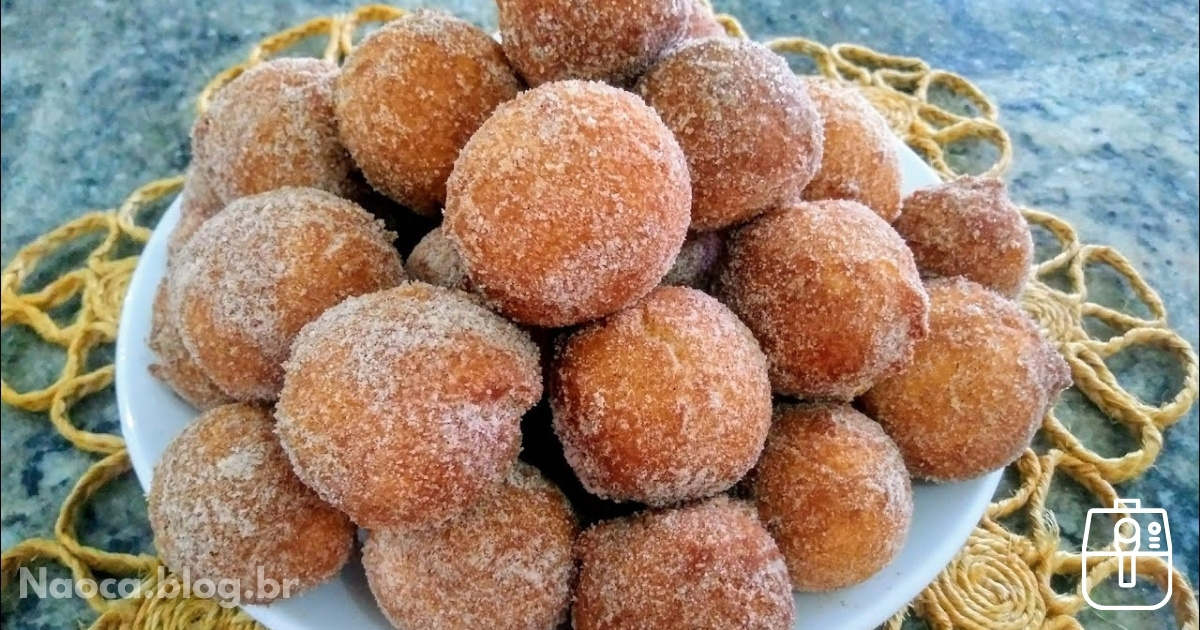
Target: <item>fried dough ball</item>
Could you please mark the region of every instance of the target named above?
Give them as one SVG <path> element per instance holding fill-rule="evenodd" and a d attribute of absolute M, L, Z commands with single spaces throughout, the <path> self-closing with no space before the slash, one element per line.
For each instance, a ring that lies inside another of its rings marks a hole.
<path fill-rule="evenodd" d="M 231 404 L 210 409 L 187 425 L 169 444 L 156 466 L 148 497 L 150 522 L 156 546 L 165 563 L 174 573 L 187 573 L 192 580 L 236 581 L 237 592 L 228 594 L 217 588 L 218 599 L 246 604 L 268 604 L 281 597 L 293 597 L 337 575 L 352 553 L 355 529 L 347 517 L 324 502 L 295 476 L 287 457 L 275 437 L 269 409 L 249 404 Z M 252 586 L 265 584 L 268 579 L 280 587 L 273 593 Z"/>
<path fill-rule="evenodd" d="M 760 517 L 778 544 L 785 559 L 794 588 L 801 591 L 826 591 L 857 584 L 877 573 L 898 555 L 907 537 L 912 518 L 913 504 L 911 482 L 899 450 L 878 424 L 846 404 L 822 403 L 796 406 L 782 406 L 776 412 L 764 454 L 753 474 L 752 490 Z"/>
<path fill-rule="evenodd" d="M 956 481 L 972 478 L 1012 464 L 1029 445 L 1045 414 L 1072 382 L 1068 365 L 1020 307 L 1002 296 L 962 277 L 929 282 L 929 336 L 919 343 L 911 365 L 867 391 L 862 401 L 865 413 L 876 419 L 897 443 L 913 476 L 934 481 Z"/>
<path fill-rule="evenodd" d="M 336 100 L 339 135 L 368 181 L 377 190 L 420 213 L 433 215 L 446 199 L 446 181 L 462 147 L 499 104 L 516 96 L 521 87 L 498 44 L 485 32 L 467 22 L 440 11 L 419 10 L 392 21 L 365 38 L 347 58 L 337 85 Z"/>
<path fill-rule="evenodd" d="M 412 279 L 443 287 L 467 291 L 471 291 L 471 284 L 463 265 L 462 258 L 454 248 L 453 243 L 446 237 L 442 228 L 438 227 L 426 234 L 416 245 L 406 264 L 406 270 Z"/>
<path fill-rule="evenodd" d="M 450 176 L 443 229 L 461 255 L 472 284 L 502 313 L 522 323 L 548 327 L 568 326 L 611 314 L 648 293 L 667 273 L 685 238 L 691 200 L 686 161 L 674 137 L 655 113 L 633 94 L 596 82 L 565 81 L 536 88 L 499 107 L 468 143 Z"/>
<path fill-rule="evenodd" d="M 783 58 L 758 43 L 731 38 L 710 38 L 688 42 L 673 50 L 641 78 L 636 89 L 659 114 L 677 138 L 687 158 L 693 191 L 692 230 L 709 231 L 743 222 L 775 205 L 810 181 L 821 163 L 823 147 L 821 118 L 803 80 L 796 76 Z"/>
<path fill-rule="evenodd" d="M 859 203 L 844 200 L 792 203 L 733 232 L 726 242 L 726 254 L 714 284 L 715 292 L 752 330 L 769 358 L 774 392 L 806 399 L 852 400 L 881 378 L 896 372 L 911 359 L 913 343 L 923 337 L 927 329 L 928 300 L 911 255 L 901 238 L 877 215 Z"/>
<path fill-rule="evenodd" d="M 954 181 L 918 190 L 904 200 L 901 218 L 894 226 L 911 248 L 919 271 L 927 278 L 962 276 L 1010 298 L 1019 297 L 1029 277 L 1033 262 L 1033 242 L 1030 229 L 1020 210 L 1010 199 L 1002 180 L 989 177 L 966 176 Z"/>
<path fill-rule="evenodd" d="M 784 630 L 791 627 L 794 614 L 792 591 L 782 554 L 749 505 L 720 497 L 702 503 L 603 522 L 583 532 L 576 546 L 581 565 L 572 616 L 574 630 L 615 630 L 653 628 L 657 630 Z"/>
<path fill-rule="evenodd" d="M 354 165 L 338 139 L 334 108 L 334 85 L 340 69 L 331 62 L 307 58 L 281 58 L 263 62 L 250 68 L 217 92 L 207 110 L 198 117 L 192 131 L 193 167 L 205 170 L 205 176 L 217 196 L 226 204 L 241 197 L 289 186 L 317 188 L 342 196 L 352 193 L 351 173 Z"/>
<path fill-rule="evenodd" d="M 505 55 L 530 86 L 568 79 L 597 80 L 620 86 L 631 84 L 668 48 L 683 37 L 691 12 L 690 0 L 593 0 L 585 3 L 572 0 L 498 0 L 500 34 Z"/>
<path fill-rule="evenodd" d="M 236 400 L 274 400 L 282 383 L 284 361 L 288 356 L 292 340 L 300 328 L 345 298 L 394 286 L 405 279 L 398 254 L 390 245 L 394 235 L 384 230 L 380 223 L 356 204 L 315 189 L 286 188 L 238 199 L 201 226 L 181 252 L 169 275 L 169 303 L 188 353 L 221 390 Z"/>
<path fill-rule="evenodd" d="M 858 90 L 836 84 L 826 79 L 811 78 L 806 80 L 810 94 L 824 121 L 824 149 L 822 162 L 814 177 L 802 191 L 803 198 L 808 200 L 847 199 L 859 202 L 873 210 L 889 223 L 896 220 L 901 208 L 901 172 L 896 140 L 885 119 Z"/>
<path fill-rule="evenodd" d="M 766 359 L 747 328 L 715 298 L 687 287 L 661 287 L 633 306 L 572 335 L 557 355 L 551 394 L 555 430 L 562 441 L 568 461 L 588 491 L 603 498 L 662 505 L 709 496 L 730 488 L 750 470 L 761 452 L 771 420 L 771 395 Z"/>
<path fill-rule="evenodd" d="M 418 628 L 436 630 L 473 630 L 484 628 L 499 630 L 551 630 L 566 620 L 571 598 L 574 564 L 572 546 L 579 527 L 563 494 L 532 467 L 518 462 L 504 482 L 491 489 L 466 512 L 438 527 L 409 531 L 385 529 L 372 532 L 363 550 L 363 561 L 370 588 L 386 617 L 398 629 Z"/>
<path fill-rule="evenodd" d="M 169 266 L 177 257 L 178 253 L 200 226 L 224 207 L 223 203 L 209 184 L 203 170 L 191 167 L 187 171 L 184 184 L 180 194 L 180 218 L 169 236 L 167 247 L 167 262 Z"/>
<path fill-rule="evenodd" d="M 929 282 L 930 311 L 928 336 L 917 343 L 913 361 L 897 374 L 878 383 L 860 399 L 865 413 L 879 422 L 899 446 L 911 475 L 931 481 L 957 481 L 977 477 L 1012 463 L 1030 443 L 1043 418 L 1062 390 L 1071 385 L 1070 368 L 1056 350 L 1043 338 L 1036 324 L 1015 303 L 962 277 Z"/>
<path fill-rule="evenodd" d="M 297 335 L 276 412 L 278 433 L 301 479 L 364 528 L 414 528 L 437 525 L 466 510 L 504 477 L 516 459 L 520 444 L 520 417 L 541 397 L 542 381 L 538 349 L 525 332 L 491 312 L 467 293 L 410 281 L 396 288 L 347 300 L 325 312 Z"/>
<path fill-rule="evenodd" d="M 662 285 L 675 286 L 684 286 L 703 291 L 707 291 L 712 275 L 723 248 L 724 236 L 719 232 L 702 232 L 700 233 L 689 233 L 671 268 L 661 282 Z"/>
<path fill-rule="evenodd" d="M 167 280 L 163 278 L 156 290 L 152 307 L 151 324 L 148 342 L 149 347 L 157 356 L 158 362 L 149 367 L 150 373 L 168 386 L 182 399 L 196 409 L 202 411 L 233 402 L 232 398 L 219 389 L 197 364 L 185 347 L 168 304 Z"/>
<path fill-rule="evenodd" d="M 722 37 L 727 35 L 725 29 L 716 19 L 712 6 L 704 0 L 691 0 L 692 8 L 684 32 L 684 39 L 698 39 L 710 37 Z"/>

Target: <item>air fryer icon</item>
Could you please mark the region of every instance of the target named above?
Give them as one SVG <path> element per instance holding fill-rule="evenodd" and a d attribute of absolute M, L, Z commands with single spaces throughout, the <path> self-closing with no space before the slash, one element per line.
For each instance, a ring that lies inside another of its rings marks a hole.
<path fill-rule="evenodd" d="M 1169 571 L 1172 565 L 1172 552 L 1168 516 L 1163 508 L 1142 508 L 1139 499 L 1117 499 L 1113 508 L 1093 508 L 1088 511 L 1083 537 L 1083 553 L 1082 572 L 1084 597 L 1089 605 L 1098 610 L 1156 610 L 1164 606 L 1171 598 L 1173 584 L 1167 579 L 1166 591 L 1161 600 L 1151 605 L 1119 605 L 1099 603 L 1093 600 L 1088 572 L 1093 566 L 1110 558 L 1116 558 L 1118 587 L 1129 590 L 1137 585 L 1137 566 L 1140 560 L 1157 557 L 1166 563 Z M 1110 522 L 1112 530 L 1111 544 L 1104 543 Z M 1098 543 L 1099 548 L 1093 549 L 1093 543 Z"/>

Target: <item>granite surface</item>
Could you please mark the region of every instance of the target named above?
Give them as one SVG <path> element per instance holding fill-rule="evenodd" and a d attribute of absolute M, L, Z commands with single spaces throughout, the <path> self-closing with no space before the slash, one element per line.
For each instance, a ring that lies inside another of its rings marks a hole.
<path fill-rule="evenodd" d="M 865 1 L 718 0 L 717 8 L 737 14 L 755 38 L 797 33 L 826 42 L 852 41 L 897 54 L 923 57 L 935 66 L 966 74 L 997 100 L 1016 147 L 1016 162 L 1007 177 L 1016 200 L 1054 212 L 1073 223 L 1086 242 L 1111 245 L 1123 252 L 1161 294 L 1173 324 L 1194 347 L 1198 341 L 1198 32 L 1196 3 L 1173 0 L 1111 2 L 1014 0 L 998 3 L 928 0 L 889 4 Z M 2 42 L 2 259 L 5 264 L 29 240 L 84 210 L 112 206 L 142 181 L 179 172 L 186 163 L 193 98 L 209 76 L 242 57 L 260 36 L 307 18 L 344 9 L 347 5 L 309 0 L 174 2 L 93 0 L 46 3 L 2 1 Z M 27 536 L 50 536 L 58 506 L 92 458 L 76 451 L 50 430 L 43 417 L 2 407 L 2 548 L 7 549 Z M 1120 494 L 1169 510 L 1177 560 L 1193 585 L 1197 582 L 1199 428 L 1195 408 L 1168 433 L 1164 451 L 1149 474 L 1118 487 Z M 129 552 L 152 551 L 144 500 L 132 475 L 109 488 L 83 512 L 84 542 Z M 62 357 L 18 329 L 5 329 L 1 365 L 4 379 L 20 389 L 49 382 Z M 9 590 L 2 601 L 5 628 L 63 628 L 92 617 L 82 600 L 19 599 Z M 1146 400 L 1157 402 L 1178 387 L 1182 377 L 1163 356 L 1148 350 L 1113 359 L 1119 378 Z M 1080 397 L 1069 395 L 1059 410 L 1074 432 L 1104 454 L 1123 454 L 1130 444 L 1123 429 L 1097 415 Z M 1060 475 L 1050 503 L 1068 548 L 1077 549 L 1089 498 Z M 1170 623 L 1170 613 L 1085 612 L 1084 625 L 1090 628 L 1161 628 Z M 73 416 L 83 427 L 111 431 L 118 427 L 112 390 L 81 401 Z M 1129 308 L 1131 296 L 1114 277 L 1099 270 L 1090 287 L 1094 299 Z M 487 2 L 435 2 L 488 27 L 494 25 L 494 8 Z M 33 279 L 44 283 L 53 268 Z M 51 566 L 50 576 L 67 574 Z"/>

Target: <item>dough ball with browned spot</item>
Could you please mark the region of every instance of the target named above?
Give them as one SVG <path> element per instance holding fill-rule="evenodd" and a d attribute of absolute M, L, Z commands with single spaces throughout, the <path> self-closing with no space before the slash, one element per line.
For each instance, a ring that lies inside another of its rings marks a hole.
<path fill-rule="evenodd" d="M 776 393 L 800 398 L 849 401 L 886 376 L 896 373 L 912 358 L 913 344 L 924 336 L 927 326 L 928 300 L 911 255 L 903 241 L 887 223 L 868 208 L 851 200 L 791 203 L 733 232 L 726 241 L 726 250 L 713 291 L 751 328 L 769 358 L 772 387 Z"/>
<path fill-rule="evenodd" d="M 893 222 L 900 213 L 901 201 L 901 172 L 896 140 L 885 119 L 857 89 L 836 84 L 826 79 L 811 78 L 806 81 L 811 95 L 824 121 L 824 150 L 822 162 L 815 176 L 802 191 L 803 198 L 808 200 L 845 199 L 856 201 L 870 208 L 886 221 Z"/>
<path fill-rule="evenodd" d="M 902 217 L 894 223 L 896 229 L 907 242 L 922 275 L 929 278 L 961 276 L 1011 298 L 1020 296 L 1030 275 L 1033 262 L 1033 243 L 1031 231 L 1019 208 L 1011 200 L 1001 179 L 987 177 L 966 176 L 950 182 L 917 190 L 904 200 Z"/>
<path fill-rule="evenodd" d="M 412 529 L 437 525 L 467 510 L 503 479 L 516 459 L 520 445 L 520 418 L 542 395 L 542 379 L 538 349 L 527 333 L 487 309 L 470 294 L 410 281 L 390 290 L 347 299 L 304 327 L 295 342 L 276 410 L 278 433 L 301 479 L 363 527 Z"/>
<path fill-rule="evenodd" d="M 297 478 L 286 455 L 275 437 L 269 408 L 246 404 L 233 404 L 213 408 L 190 422 L 170 443 L 156 465 L 148 496 L 150 522 L 158 552 L 172 572 L 217 584 L 217 598 L 240 604 L 268 604 L 279 599 L 296 596 L 337 575 L 352 553 L 355 528 L 346 516 L 324 502 Z M 233 593 L 225 593 L 226 583 L 237 587 Z M 277 587 L 272 594 L 265 586 Z"/>
<path fill-rule="evenodd" d="M 305 188 L 286 188 L 238 199 L 203 224 L 184 247 L 169 273 L 169 304 L 185 346 L 197 364 L 224 393 L 237 400 L 274 400 L 282 384 L 284 362 L 289 356 L 292 340 L 300 328 L 345 298 L 394 286 L 405 278 L 400 260 L 390 241 L 395 237 L 360 206 L 322 191 Z"/>
<path fill-rule="evenodd" d="M 729 489 L 751 469 L 760 454 L 771 419 L 771 393 L 766 358 L 749 331 L 736 316 L 714 298 L 692 288 L 662 287 L 627 309 L 574 333 L 556 356 L 551 397 L 555 429 L 562 442 L 566 458 L 588 491 L 603 498 L 662 505 L 709 496 Z"/>
<path fill-rule="evenodd" d="M 731 38 L 710 38 L 690 41 L 673 50 L 642 77 L 636 89 L 659 114 L 677 138 L 687 159 L 693 190 L 692 229 L 702 231 L 715 230 L 746 221 L 777 204 L 809 183 L 822 161 L 823 141 L 821 117 L 803 80 L 794 74 L 784 59 L 759 43 Z"/>
<path fill-rule="evenodd" d="M 785 630 L 791 628 L 795 612 L 791 586 L 782 554 L 750 506 L 721 496 L 706 502 L 602 522 L 583 532 L 577 545 L 579 576 L 572 615 L 574 630 Z"/>
<path fill-rule="evenodd" d="M 572 547 L 579 526 L 564 495 L 534 468 L 518 462 L 502 483 L 493 487 L 466 512 L 437 527 L 408 530 L 382 529 L 371 532 L 362 554 L 370 589 L 388 619 L 398 628 L 424 628 L 444 630 L 474 630 L 482 628 L 501 630 L 552 630 L 566 620 L 571 600 L 574 563 Z"/>
<path fill-rule="evenodd" d="M 498 0 L 500 34 L 505 54 L 524 79 L 532 86 L 554 81 L 574 79 L 601 81 L 620 86 L 632 83 L 671 45 L 682 39 L 691 13 L 691 0 L 592 0 L 585 2 L 573 0 Z"/>
<path fill-rule="evenodd" d="M 655 112 L 633 94 L 597 82 L 567 81 L 542 85 L 499 107 L 466 145 L 449 180 L 443 229 L 458 251 L 473 286 L 501 313 L 524 324 L 560 328 L 609 315 L 648 293 L 666 275 L 686 236 L 691 198 L 686 161 L 674 137 Z"/>
<path fill-rule="evenodd" d="M 392 21 L 366 37 L 347 58 L 337 85 L 338 134 L 371 186 L 419 213 L 432 214 L 445 202 L 447 180 L 460 150 L 499 104 L 514 97 L 521 88 L 500 47 L 488 34 L 468 22 L 439 11 L 419 10 Z"/>
<path fill-rule="evenodd" d="M 913 360 L 899 373 L 876 384 L 861 400 L 865 413 L 878 421 L 899 447 L 911 474 L 931 481 L 954 481 L 974 478 L 1013 463 L 1029 445 L 1047 410 L 1053 405 L 1061 391 L 1071 384 L 1070 370 L 1064 359 L 1042 336 L 1036 324 L 1017 304 L 990 290 L 961 278 L 933 281 L 928 285 L 930 305 L 929 335 L 916 344 Z"/>
<path fill-rule="evenodd" d="M 826 591 L 854 585 L 876 574 L 898 556 L 908 535 L 912 518 L 913 504 L 911 481 L 898 448 L 877 424 L 848 405 L 827 403 L 779 407 L 764 452 L 752 477 L 752 492 L 760 515 L 783 553 L 795 589 L 802 591 Z"/>
<path fill-rule="evenodd" d="M 354 163 L 338 139 L 334 107 L 334 85 L 340 69 L 331 62 L 306 58 L 279 58 L 254 65 L 218 91 L 207 110 L 197 118 L 192 131 L 193 168 L 202 169 L 211 188 L 223 202 L 228 203 L 238 198 L 290 186 L 315 188 L 343 196 L 352 192 L 351 174 Z"/>

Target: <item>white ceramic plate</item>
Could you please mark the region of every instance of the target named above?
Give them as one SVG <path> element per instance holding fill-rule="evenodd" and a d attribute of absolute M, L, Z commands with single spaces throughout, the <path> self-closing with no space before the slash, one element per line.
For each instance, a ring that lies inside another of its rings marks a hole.
<path fill-rule="evenodd" d="M 963 483 L 934 485 L 919 483 L 914 486 L 914 518 L 910 536 L 899 557 L 873 578 L 857 586 L 823 594 L 796 594 L 797 630 L 839 628 L 844 630 L 873 629 L 907 604 L 950 562 L 978 521 L 995 490 L 1002 471 Z M 165 272 L 167 238 L 179 218 L 178 199 L 165 214 L 146 247 L 132 279 L 122 314 L 117 345 L 115 377 L 122 429 L 135 472 L 143 488 L 148 489 L 155 463 L 174 435 L 197 413 L 147 372 L 154 358 L 146 343 L 150 329 L 151 307 L 156 287 Z M 379 612 L 368 589 L 361 565 L 355 560 L 335 580 L 298 597 L 267 606 L 247 606 L 247 612 L 272 630 L 315 630 L 335 627 L 387 630 L 391 627 Z M 940 181 L 937 175 L 899 140 L 904 192 Z"/>

